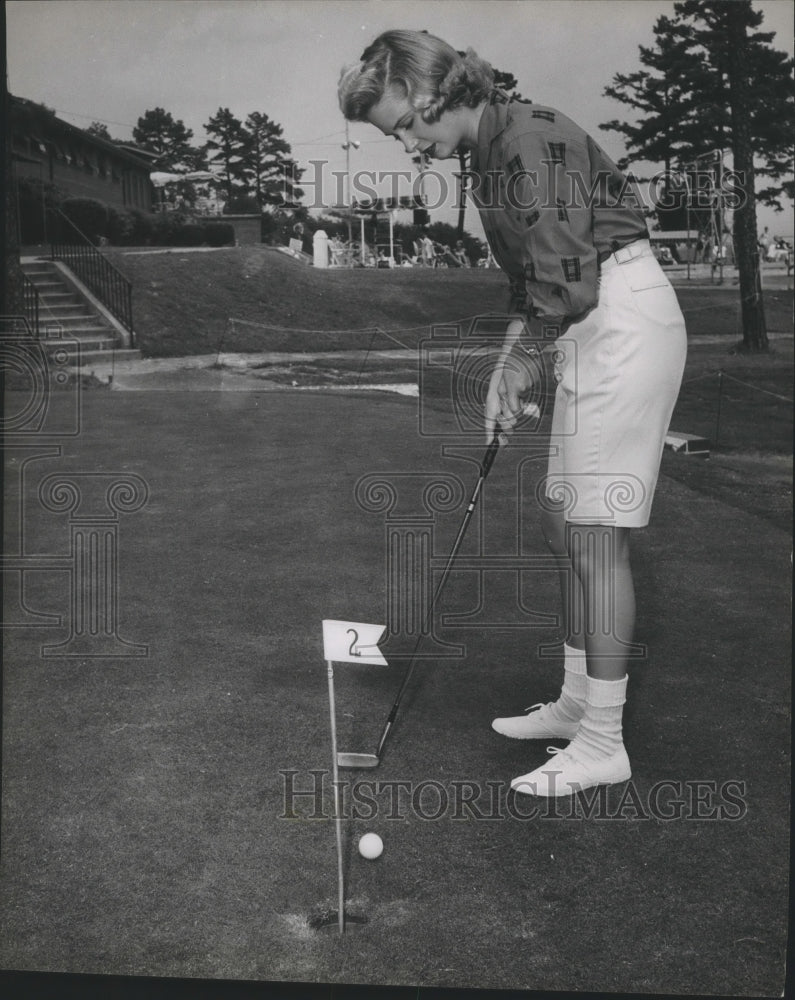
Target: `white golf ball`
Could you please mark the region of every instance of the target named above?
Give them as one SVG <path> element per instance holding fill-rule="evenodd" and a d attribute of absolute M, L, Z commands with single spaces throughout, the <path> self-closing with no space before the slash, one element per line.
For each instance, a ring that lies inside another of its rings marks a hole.
<path fill-rule="evenodd" d="M 358 842 L 358 848 L 359 852 L 364 858 L 372 860 L 378 858 L 383 851 L 383 842 L 378 834 L 370 832 L 363 835 Z"/>

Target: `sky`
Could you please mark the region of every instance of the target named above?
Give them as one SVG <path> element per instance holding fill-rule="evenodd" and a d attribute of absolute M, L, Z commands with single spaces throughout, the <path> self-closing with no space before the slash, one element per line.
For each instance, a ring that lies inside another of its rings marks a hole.
<path fill-rule="evenodd" d="M 93 121 L 105 122 L 113 138 L 130 139 L 135 122 L 146 110 L 161 106 L 193 131 L 196 145 L 205 140 L 203 125 L 222 106 L 241 119 L 258 110 L 282 125 L 295 159 L 307 169 L 302 182 L 308 198 L 331 204 L 345 201 L 347 157 L 359 194 L 374 186 L 379 194 L 410 194 L 413 168 L 403 148 L 367 124 L 350 123 L 348 138 L 361 144 L 345 153 L 346 125 L 337 104 L 336 85 L 342 66 L 357 61 L 365 47 L 383 30 L 399 27 L 430 30 L 459 49 L 471 47 L 494 66 L 517 76 L 519 92 L 536 103 L 554 105 L 589 131 L 615 160 L 624 155 L 620 135 L 599 130 L 600 123 L 627 116 L 628 108 L 602 95 L 616 73 L 628 73 L 639 67 L 639 46 L 653 44 L 653 26 L 659 15 L 673 13 L 673 3 L 654 0 L 10 0 L 6 3 L 8 82 L 11 93 L 55 108 L 58 116 L 84 129 Z M 774 47 L 792 53 L 793 0 L 755 0 L 754 7 L 766 15 L 762 30 L 775 31 Z M 791 204 L 782 214 L 758 206 L 759 229 L 766 224 L 774 234 L 790 235 L 794 227 Z M 428 177 L 426 192 L 435 204 L 457 164 L 436 165 L 438 178 Z M 432 216 L 453 223 L 456 212 L 446 204 Z M 467 210 L 467 229 L 480 235 L 474 209 Z M 389 181 L 373 184 L 369 173 L 393 172 Z"/>

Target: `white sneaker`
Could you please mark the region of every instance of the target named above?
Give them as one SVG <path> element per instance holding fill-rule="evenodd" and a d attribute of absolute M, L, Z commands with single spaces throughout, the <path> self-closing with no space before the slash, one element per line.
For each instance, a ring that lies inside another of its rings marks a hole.
<path fill-rule="evenodd" d="M 628 780 L 631 776 L 631 767 L 623 744 L 611 757 L 595 760 L 583 759 L 576 754 L 576 747 L 570 753 L 568 747 L 562 750 L 552 747 L 547 751 L 555 755 L 550 761 L 533 771 L 512 780 L 511 787 L 515 792 L 543 797 L 561 797 L 575 794 L 580 791 L 594 786 L 615 784 Z"/>
<path fill-rule="evenodd" d="M 526 714 L 522 716 L 499 718 L 492 721 L 492 728 L 497 732 L 510 738 L 519 739 L 558 738 L 573 740 L 579 728 L 579 722 L 568 722 L 558 719 L 554 712 L 555 702 L 545 704 L 540 703 L 525 710 Z"/>

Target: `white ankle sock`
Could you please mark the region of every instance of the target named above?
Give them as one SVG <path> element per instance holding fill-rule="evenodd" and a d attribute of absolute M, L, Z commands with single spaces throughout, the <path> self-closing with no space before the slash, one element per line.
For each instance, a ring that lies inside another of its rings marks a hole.
<path fill-rule="evenodd" d="M 586 653 L 585 649 L 579 649 L 564 642 L 564 666 L 571 664 L 575 666 L 578 671 L 586 658 Z M 583 665 L 583 670 L 585 669 Z"/>
<path fill-rule="evenodd" d="M 588 678 L 585 651 L 564 644 L 565 659 L 564 664 L 564 680 L 561 693 L 552 710 L 555 717 L 564 722 L 579 722 L 585 712 Z"/>
<path fill-rule="evenodd" d="M 625 703 L 628 677 L 624 677 L 618 680 L 604 680 L 588 677 L 585 711 L 575 740 L 577 756 L 595 760 L 612 756 L 622 745 L 622 723 L 623 707 Z"/>

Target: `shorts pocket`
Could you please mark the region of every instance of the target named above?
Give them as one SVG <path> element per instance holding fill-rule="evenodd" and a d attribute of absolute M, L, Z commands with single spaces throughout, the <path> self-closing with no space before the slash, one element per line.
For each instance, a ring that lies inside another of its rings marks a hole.
<path fill-rule="evenodd" d="M 674 289 L 655 259 L 643 258 L 625 265 L 619 265 L 619 270 L 626 288 L 628 296 L 637 312 L 647 321 L 664 326 L 684 325 L 684 319 Z"/>
<path fill-rule="evenodd" d="M 655 258 L 647 256 L 635 259 L 626 263 L 618 265 L 619 270 L 632 292 L 639 292 L 662 287 L 669 287 L 670 283 Z"/>

